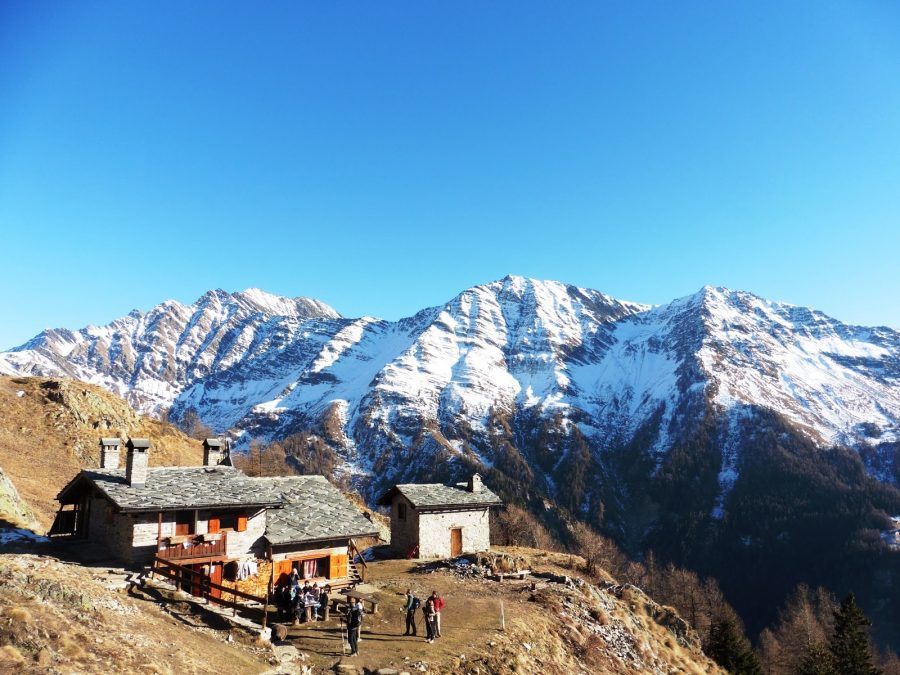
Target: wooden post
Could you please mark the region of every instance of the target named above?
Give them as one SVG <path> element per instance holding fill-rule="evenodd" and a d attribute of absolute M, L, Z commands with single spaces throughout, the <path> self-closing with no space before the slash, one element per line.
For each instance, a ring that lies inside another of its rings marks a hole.
<path fill-rule="evenodd" d="M 500 604 L 500 612 L 501 626 L 500 630 L 505 632 L 505 617 L 503 601 L 501 599 Z"/>
<path fill-rule="evenodd" d="M 159 555 L 161 543 L 161 536 L 162 514 L 161 510 L 158 514 L 158 521 L 157 544 L 156 555 Z M 156 556 L 154 556 L 154 562 L 151 568 L 150 578 L 154 580 L 154 575 L 156 567 Z"/>
<path fill-rule="evenodd" d="M 269 600 L 273 593 L 274 581 L 274 564 L 272 548 L 271 544 L 267 544 L 266 550 L 268 559 L 270 563 L 270 577 L 267 586 L 263 611 L 262 628 L 265 629 L 267 624 Z"/>

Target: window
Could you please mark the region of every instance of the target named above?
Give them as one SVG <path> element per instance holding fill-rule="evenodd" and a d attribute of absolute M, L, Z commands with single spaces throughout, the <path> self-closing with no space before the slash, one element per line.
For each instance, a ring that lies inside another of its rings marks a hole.
<path fill-rule="evenodd" d="M 220 512 L 217 516 L 210 519 L 210 532 L 214 532 L 212 524 L 217 522 L 217 527 L 214 531 L 229 530 L 240 532 L 246 531 L 247 525 L 247 518 L 244 514 L 233 512 Z"/>
<path fill-rule="evenodd" d="M 233 513 L 223 513 L 219 514 L 219 529 L 223 530 L 227 529 L 232 530 L 237 530 L 237 514 L 232 512 Z"/>
<path fill-rule="evenodd" d="M 399 520 L 404 521 L 406 520 L 406 503 L 398 503 L 398 516 Z"/>

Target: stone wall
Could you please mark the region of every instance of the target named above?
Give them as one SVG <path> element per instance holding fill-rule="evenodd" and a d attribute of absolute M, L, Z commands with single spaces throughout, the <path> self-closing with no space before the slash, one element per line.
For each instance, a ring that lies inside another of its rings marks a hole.
<path fill-rule="evenodd" d="M 244 532 L 228 529 L 226 541 L 226 555 L 230 558 L 239 558 L 244 559 L 265 557 L 265 543 L 263 539 L 266 527 L 266 511 L 262 509 L 255 512 L 239 511 L 247 517 L 247 527 Z M 198 510 L 197 515 L 195 534 L 206 534 L 209 530 L 209 519 L 224 511 Z"/>
<path fill-rule="evenodd" d="M 114 556 L 126 562 L 143 563 L 151 561 L 156 552 L 159 527 L 157 513 L 126 514 L 114 512 L 109 523 L 108 508 L 110 504 L 105 498 L 95 496 L 89 500 L 88 537 L 93 544 L 106 548 Z M 248 518 L 246 531 L 242 532 L 227 529 L 227 542 L 226 555 L 230 558 L 262 558 L 265 554 L 264 536 L 266 524 L 265 509 L 246 514 Z M 204 534 L 208 532 L 209 519 L 215 512 L 201 510 L 196 512 L 195 534 Z M 164 512 L 161 530 L 162 538 L 173 536 L 175 532 L 175 512 Z"/>
<path fill-rule="evenodd" d="M 450 530 L 454 528 L 462 528 L 462 552 L 471 553 L 490 550 L 489 508 L 483 508 L 478 510 L 466 511 L 429 512 L 418 514 L 419 544 L 419 558 L 442 557 L 450 557 L 451 553 Z"/>
<path fill-rule="evenodd" d="M 133 531 L 131 561 L 136 562 L 151 562 L 156 553 L 158 540 L 159 526 L 157 513 L 140 513 L 127 516 L 131 522 Z M 164 513 L 161 531 L 163 538 L 174 534 L 175 528 L 174 513 Z"/>
<path fill-rule="evenodd" d="M 405 558 L 411 549 L 419 543 L 419 516 L 409 501 L 402 494 L 396 494 L 393 499 L 390 516 L 391 528 L 391 549 L 399 555 Z M 399 507 L 401 503 L 406 505 L 406 520 L 399 520 Z"/>
<path fill-rule="evenodd" d="M 132 554 L 133 523 L 129 515 L 114 512 L 110 510 L 110 502 L 103 497 L 93 496 L 87 501 L 87 536 L 89 541 L 98 548 L 104 548 L 115 557 L 131 562 Z"/>

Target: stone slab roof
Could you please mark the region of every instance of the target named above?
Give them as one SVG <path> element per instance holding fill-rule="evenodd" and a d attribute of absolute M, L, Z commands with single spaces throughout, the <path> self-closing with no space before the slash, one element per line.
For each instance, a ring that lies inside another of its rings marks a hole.
<path fill-rule="evenodd" d="M 279 495 L 235 468 L 226 466 L 209 467 L 158 467 L 148 469 L 145 485 L 138 487 L 129 485 L 125 477 L 125 469 L 95 470 L 85 470 L 59 494 L 58 499 L 62 500 L 69 489 L 79 480 L 88 480 L 122 510 L 127 512 L 144 511 L 174 510 L 182 508 L 236 507 L 245 506 L 279 506 L 283 503 Z"/>
<path fill-rule="evenodd" d="M 377 535 L 377 528 L 358 511 L 324 476 L 313 475 L 294 477 L 264 478 L 253 479 L 266 484 L 273 494 L 278 494 L 284 500 L 285 508 L 268 511 L 265 538 L 273 545 L 281 545 L 312 541 Z"/>
<path fill-rule="evenodd" d="M 500 498 L 486 487 L 482 486 L 477 492 L 470 492 L 467 488 L 467 483 L 460 483 L 454 485 L 436 484 L 398 484 L 378 499 L 378 504 L 389 505 L 396 493 L 400 493 L 410 501 L 415 508 L 431 508 L 435 509 L 448 508 L 493 506 L 502 504 Z"/>
<path fill-rule="evenodd" d="M 266 477 L 249 477 L 234 467 L 219 465 L 212 467 L 157 467 L 148 469 L 146 483 L 139 487 L 128 485 L 124 469 L 82 471 L 57 497 L 61 501 L 83 481 L 90 482 L 124 512 L 137 512 L 228 507 L 252 507 L 267 508 L 265 537 L 273 546 L 323 540 L 378 535 L 377 528 L 356 509 L 324 476 Z"/>

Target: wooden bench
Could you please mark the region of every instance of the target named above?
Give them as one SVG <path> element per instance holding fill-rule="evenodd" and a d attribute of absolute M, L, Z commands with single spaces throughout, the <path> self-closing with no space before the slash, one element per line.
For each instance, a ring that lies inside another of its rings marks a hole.
<path fill-rule="evenodd" d="M 370 604 L 372 614 L 377 614 L 379 602 L 374 596 L 362 593 L 356 590 L 352 590 L 344 593 L 348 600 L 351 599 L 357 599 Z"/>

